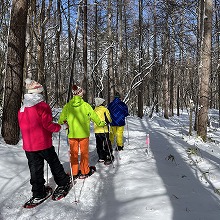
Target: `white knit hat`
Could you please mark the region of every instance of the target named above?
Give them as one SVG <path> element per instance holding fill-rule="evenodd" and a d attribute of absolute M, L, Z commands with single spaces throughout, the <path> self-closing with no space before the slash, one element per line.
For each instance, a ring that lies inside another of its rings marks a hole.
<path fill-rule="evenodd" d="M 75 97 L 75 95 L 82 96 L 83 96 L 84 90 L 80 87 L 76 85 L 73 85 L 72 88 L 72 92 Z"/>
<path fill-rule="evenodd" d="M 35 81 L 30 79 L 31 78 L 27 78 L 25 81 L 26 85 L 26 90 L 27 88 L 28 93 L 39 93 L 43 92 L 43 86 L 39 83 Z"/>
<path fill-rule="evenodd" d="M 95 97 L 95 105 L 98 106 L 102 105 L 105 101 L 105 99 L 97 97 L 96 99 Z"/>

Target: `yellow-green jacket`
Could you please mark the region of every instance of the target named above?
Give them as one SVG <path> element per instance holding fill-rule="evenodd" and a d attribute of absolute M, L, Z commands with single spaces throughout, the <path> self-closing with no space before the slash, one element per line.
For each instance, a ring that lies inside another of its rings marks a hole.
<path fill-rule="evenodd" d="M 93 109 L 88 103 L 83 100 L 81 96 L 74 96 L 63 108 L 59 118 L 58 123 L 61 124 L 65 123 L 65 121 L 67 122 L 69 127 L 68 138 L 86 138 L 90 136 L 90 120 L 92 120 L 96 125 L 104 127 L 105 123 L 105 122 L 100 120 L 100 119 L 96 113 Z"/>
<path fill-rule="evenodd" d="M 106 117 L 105 119 L 105 115 L 106 115 L 108 122 L 112 123 L 110 122 L 112 121 L 111 118 L 110 113 L 108 109 L 106 107 L 102 106 L 99 106 L 94 109 L 94 110 L 97 114 L 101 120 L 101 121 L 105 121 Z M 107 126 L 101 127 L 100 127 L 95 124 L 94 125 L 94 132 L 97 133 L 108 133 L 108 128 Z"/>

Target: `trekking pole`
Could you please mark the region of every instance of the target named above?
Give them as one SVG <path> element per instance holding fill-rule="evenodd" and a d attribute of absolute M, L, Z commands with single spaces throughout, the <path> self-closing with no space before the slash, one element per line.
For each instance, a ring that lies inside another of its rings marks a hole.
<path fill-rule="evenodd" d="M 112 153 L 111 153 L 109 144 L 106 133 L 105 134 L 104 126 L 103 128 L 105 137 L 107 146 L 108 148 L 108 150 L 110 157 L 113 167 L 114 168 L 115 168 L 114 163 L 114 161 L 112 157 Z M 109 129 L 108 128 L 108 130 L 109 130 Z"/>
<path fill-rule="evenodd" d="M 59 159 L 59 157 L 60 143 L 60 133 L 59 131 L 58 145 L 58 152 L 57 155 Z M 47 167 L 46 171 L 47 179 L 47 186 L 49 181 L 48 178 L 49 180 L 48 175 L 49 177 L 48 170 L 48 161 L 47 163 Z"/>
<path fill-rule="evenodd" d="M 78 201 L 76 200 L 75 202 L 76 204 L 80 202 L 80 200 L 82 192 L 85 182 L 86 179 L 87 178 L 83 179 L 83 183 L 81 187 L 80 192 L 78 197 Z"/>
<path fill-rule="evenodd" d="M 67 141 L 68 145 L 67 145 L 69 148 L 69 152 L 68 150 L 69 155 L 69 159 L 70 173 L 73 187 L 74 191 L 74 197 L 75 199 L 74 201 L 77 205 L 78 200 L 77 202 L 76 194 L 76 191 L 74 182 L 72 170 L 71 157 L 71 152 L 69 143 L 68 138 L 68 132 L 67 135 Z"/>
<path fill-rule="evenodd" d="M 48 167 L 48 163 L 47 161 L 47 166 L 46 173 L 47 179 L 46 177 L 47 181 L 46 179 L 47 186 L 49 184 L 49 180 Z"/>
<path fill-rule="evenodd" d="M 49 168 L 48 163 L 47 161 L 46 174 L 46 183 L 48 186 L 49 182 Z M 60 133 L 59 131 L 59 136 L 58 149 L 58 158 L 59 156 L 59 152 L 60 138 Z"/>
<path fill-rule="evenodd" d="M 127 128 L 128 138 L 128 146 L 129 144 L 129 130 L 127 116 L 126 119 Z"/>
<path fill-rule="evenodd" d="M 57 154 L 59 159 L 60 144 L 61 133 L 59 131 L 58 142 L 58 153 Z"/>
<path fill-rule="evenodd" d="M 78 202 L 76 196 L 76 191 L 74 182 L 72 170 L 71 161 L 71 153 L 69 149 L 68 153 L 69 151 L 69 158 L 70 172 L 71 177 L 74 191 L 74 195 L 75 201 L 74 201 L 77 205 Z"/>

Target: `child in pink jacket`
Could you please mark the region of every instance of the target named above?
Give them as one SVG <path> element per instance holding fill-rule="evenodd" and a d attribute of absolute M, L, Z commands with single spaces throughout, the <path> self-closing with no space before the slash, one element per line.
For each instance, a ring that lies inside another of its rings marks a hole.
<path fill-rule="evenodd" d="M 18 113 L 18 120 L 22 136 L 23 142 L 23 148 L 25 152 L 28 162 L 31 177 L 30 182 L 32 186 L 32 192 L 33 196 L 25 205 L 26 209 L 34 206 L 43 200 L 48 196 L 49 191 L 51 191 L 51 188 L 45 187 L 44 170 L 44 160 L 46 160 L 49 165 L 55 181 L 58 186 L 56 190 L 60 189 L 65 194 L 67 194 L 70 188 L 70 179 L 68 175 L 64 172 L 64 169 L 59 160 L 54 148 L 52 144 L 52 132 L 58 132 L 62 129 L 66 129 L 67 125 L 61 125 L 52 122 L 52 113 L 50 107 L 43 99 L 41 92 L 43 92 L 43 86 L 33 80 L 27 79 L 26 82 L 26 88 L 28 93 L 24 95 L 24 99 L 23 104 Z"/>

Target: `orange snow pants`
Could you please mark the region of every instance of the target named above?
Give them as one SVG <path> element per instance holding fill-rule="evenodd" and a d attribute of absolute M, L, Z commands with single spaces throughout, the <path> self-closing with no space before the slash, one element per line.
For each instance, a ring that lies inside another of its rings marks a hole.
<path fill-rule="evenodd" d="M 72 169 L 72 173 L 73 175 L 77 175 L 79 170 L 80 169 L 83 175 L 88 174 L 90 170 L 89 165 L 89 138 L 69 138 L 70 152 L 70 160 Z M 78 159 L 79 151 L 80 149 L 80 167 L 79 169 L 79 163 Z"/>

